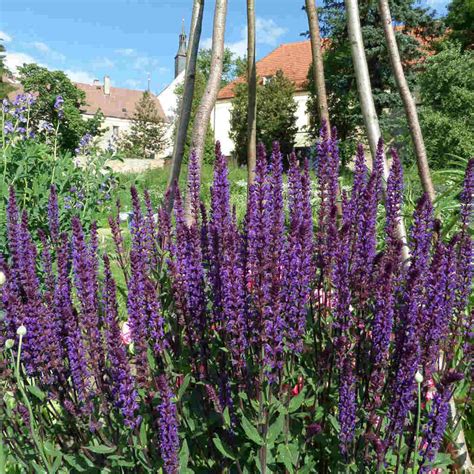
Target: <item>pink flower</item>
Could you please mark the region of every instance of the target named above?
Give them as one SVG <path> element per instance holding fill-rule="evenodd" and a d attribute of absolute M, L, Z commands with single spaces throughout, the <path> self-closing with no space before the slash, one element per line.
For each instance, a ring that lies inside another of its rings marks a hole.
<path fill-rule="evenodd" d="M 436 391 L 435 384 L 433 380 L 434 379 L 429 379 L 427 383 L 428 388 L 426 393 L 426 397 L 425 397 L 427 401 L 433 399 L 435 395 Z"/>
<path fill-rule="evenodd" d="M 128 322 L 125 322 L 122 327 L 121 330 L 121 339 L 123 343 L 123 344 L 128 345 L 132 342 L 132 334 L 130 326 Z"/>
<path fill-rule="evenodd" d="M 444 471 L 440 468 L 434 468 L 427 472 L 429 473 L 426 474 L 442 474 L 443 472 Z"/>
<path fill-rule="evenodd" d="M 333 309 L 333 301 L 332 296 L 330 292 L 327 293 L 323 290 L 316 289 L 313 293 L 313 297 L 315 302 L 321 307 L 325 307 L 329 309 Z"/>

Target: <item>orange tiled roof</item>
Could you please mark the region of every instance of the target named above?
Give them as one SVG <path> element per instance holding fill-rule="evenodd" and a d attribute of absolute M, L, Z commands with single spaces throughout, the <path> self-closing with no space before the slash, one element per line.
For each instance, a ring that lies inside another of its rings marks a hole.
<path fill-rule="evenodd" d="M 302 91 L 306 90 L 307 76 L 309 68 L 312 62 L 311 42 L 307 40 L 298 42 L 283 44 L 278 47 L 256 63 L 257 76 L 262 77 L 275 75 L 278 70 L 281 70 L 287 78 L 294 82 L 297 91 Z M 438 37 L 433 37 L 425 38 L 420 29 L 415 29 L 410 32 L 420 43 L 420 48 L 423 54 L 423 59 L 435 53 L 430 44 Z M 225 86 L 220 91 L 218 95 L 218 100 L 232 99 L 234 96 L 234 88 L 236 84 L 242 83 L 247 79 L 241 76 Z M 324 38 L 322 42 L 323 49 L 327 48 L 330 44 L 330 39 Z M 400 25 L 395 27 L 395 31 L 403 30 L 404 26 Z"/>
<path fill-rule="evenodd" d="M 308 71 L 312 61 L 311 45 L 309 40 L 284 44 L 281 45 L 256 63 L 257 74 L 259 77 L 272 76 L 280 69 L 287 78 L 294 82 L 297 91 L 305 90 Z M 240 77 L 223 87 L 219 92 L 218 99 L 229 99 L 234 97 L 234 88 L 236 84 L 244 82 L 245 77 Z M 323 48 L 327 46 L 328 40 L 323 38 Z"/>
<path fill-rule="evenodd" d="M 109 95 L 104 94 L 102 85 L 95 85 L 80 83 L 74 83 L 77 87 L 85 92 L 86 98 L 85 97 L 86 105 L 81 107 L 81 112 L 93 115 L 100 109 L 105 117 L 113 117 L 123 119 L 130 119 L 134 117 L 135 107 L 137 103 L 143 95 L 143 91 L 112 87 L 111 86 Z M 24 90 L 21 84 L 14 84 L 16 89 L 8 94 L 9 99 L 12 100 L 19 94 L 23 93 Z M 165 120 L 167 120 L 158 98 L 153 95 L 155 100 L 159 116 Z"/>
<path fill-rule="evenodd" d="M 99 108 L 106 117 L 114 117 L 124 119 L 131 119 L 135 111 L 135 107 L 137 103 L 143 95 L 143 91 L 120 88 L 110 87 L 110 95 L 104 93 L 103 85 L 95 85 L 80 83 L 74 83 L 77 87 L 85 92 L 86 96 L 86 105 L 81 108 L 81 112 L 88 114 L 94 114 Z M 166 118 L 158 98 L 154 96 L 159 116 L 164 119 Z"/>

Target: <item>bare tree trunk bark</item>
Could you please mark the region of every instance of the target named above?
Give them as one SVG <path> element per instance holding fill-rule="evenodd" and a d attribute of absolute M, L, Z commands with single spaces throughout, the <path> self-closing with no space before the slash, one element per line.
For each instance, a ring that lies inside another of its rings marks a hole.
<path fill-rule="evenodd" d="M 414 147 L 417 160 L 418 171 L 423 188 L 432 203 L 435 198 L 435 192 L 431 176 L 425 147 L 422 133 L 418 118 L 415 102 L 409 88 L 404 72 L 394 32 L 388 0 L 379 0 L 379 10 L 382 18 L 388 52 L 397 86 L 404 105 L 406 115 Z"/>
<path fill-rule="evenodd" d="M 255 17 L 255 0 L 247 0 L 247 23 L 248 35 L 247 58 L 248 103 L 247 132 L 247 155 L 248 177 L 248 187 L 254 182 L 256 162 L 256 148 L 257 144 L 256 131 L 256 125 L 257 103 L 256 99 L 257 89 L 256 60 L 256 40 Z"/>
<path fill-rule="evenodd" d="M 191 114 L 194 92 L 197 59 L 202 28 L 204 5 L 205 0 L 194 0 L 190 31 L 188 48 L 182 101 L 180 107 L 173 151 L 172 162 L 167 186 L 167 190 L 169 198 L 166 204 L 168 211 L 171 211 L 174 201 L 175 192 L 174 183 L 178 181 L 180 173 Z"/>
<path fill-rule="evenodd" d="M 216 0 L 214 17 L 210 72 L 206 87 L 194 120 L 194 126 L 192 136 L 191 148 L 196 154 L 198 173 L 200 178 L 206 134 L 211 116 L 212 110 L 214 108 L 221 82 L 223 66 L 224 46 L 224 40 L 227 9 L 227 0 Z M 192 222 L 191 201 L 189 193 L 186 198 L 185 207 L 185 211 L 186 219 L 188 223 Z"/>
<path fill-rule="evenodd" d="M 381 137 L 380 127 L 372 93 L 369 73 L 362 35 L 358 4 L 357 0 L 345 0 L 347 23 L 353 63 L 361 108 L 367 133 L 372 159 L 375 160 L 378 142 Z M 398 227 L 398 234 L 403 243 L 402 255 L 405 262 L 408 260 L 410 255 L 407 243 L 407 235 L 404 223 L 401 220 Z M 389 166 L 386 158 L 384 155 L 383 164 L 383 173 L 384 181 L 387 181 L 389 174 Z"/>
<path fill-rule="evenodd" d="M 331 129 L 329 117 L 325 80 L 322 47 L 317 9 L 315 0 L 305 0 L 305 7 L 308 19 L 313 61 L 313 77 L 316 89 L 318 109 L 318 112 L 321 124 L 326 123 L 328 134 L 331 135 Z"/>

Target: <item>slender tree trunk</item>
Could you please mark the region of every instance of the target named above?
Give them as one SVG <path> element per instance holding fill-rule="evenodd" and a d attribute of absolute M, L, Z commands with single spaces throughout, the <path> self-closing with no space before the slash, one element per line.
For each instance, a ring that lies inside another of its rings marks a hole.
<path fill-rule="evenodd" d="M 321 124 L 326 122 L 328 133 L 330 136 L 331 130 L 328 108 L 327 96 L 325 82 L 324 68 L 322 46 L 317 9 L 315 0 L 305 0 L 305 9 L 307 14 L 310 36 L 313 61 L 313 77 L 315 85 L 317 97 L 318 112 Z"/>
<path fill-rule="evenodd" d="M 214 108 L 221 82 L 223 66 L 224 46 L 224 41 L 227 7 L 227 0 L 216 0 L 215 7 L 213 31 L 210 72 L 206 87 L 194 120 L 194 126 L 192 136 L 191 149 L 196 153 L 198 170 L 200 179 L 206 132 L 208 128 L 211 116 L 212 110 Z M 189 193 L 186 198 L 185 209 L 186 219 L 189 224 L 192 220 L 191 203 Z"/>
<path fill-rule="evenodd" d="M 179 112 L 172 157 L 172 162 L 167 187 L 169 198 L 167 205 L 168 211 L 172 210 L 175 193 L 174 183 L 178 181 L 181 169 L 188 129 L 191 116 L 192 105 L 193 101 L 196 72 L 196 66 L 202 26 L 204 5 L 205 0 L 194 0 L 189 39 L 186 62 L 185 77 L 182 99 Z"/>
<path fill-rule="evenodd" d="M 255 0 L 247 0 L 247 22 L 248 36 L 247 59 L 248 102 L 247 133 L 247 155 L 248 177 L 248 187 L 254 182 L 256 162 L 256 147 L 257 143 L 256 132 L 256 125 L 257 103 L 256 99 L 257 89 L 256 58 L 256 41 L 255 18 Z"/>
<path fill-rule="evenodd" d="M 375 159 L 378 142 L 381 137 L 381 133 L 377 114 L 373 98 L 367 61 L 363 41 L 360 20 L 358 4 L 357 0 L 345 0 L 347 23 L 353 63 L 361 108 L 367 133 L 372 158 Z M 398 232 L 400 238 L 403 242 L 403 247 L 402 254 L 405 261 L 409 259 L 409 251 L 407 243 L 407 233 L 403 221 L 399 221 Z M 383 164 L 383 176 L 386 183 L 389 175 L 389 166 L 386 158 L 384 155 Z"/>
<path fill-rule="evenodd" d="M 402 99 L 414 147 L 417 160 L 418 171 L 423 188 L 432 203 L 435 198 L 435 192 L 431 177 L 427 156 L 422 133 L 418 118 L 415 102 L 411 93 L 404 73 L 394 32 L 388 0 L 379 0 L 379 8 L 383 23 L 387 47 L 392 67 L 399 93 Z"/>

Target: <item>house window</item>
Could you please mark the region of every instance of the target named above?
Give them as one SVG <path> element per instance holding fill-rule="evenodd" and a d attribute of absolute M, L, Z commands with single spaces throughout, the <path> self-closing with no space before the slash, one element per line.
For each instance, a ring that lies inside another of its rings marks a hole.
<path fill-rule="evenodd" d="M 116 137 L 118 136 L 119 132 L 119 126 L 113 126 L 113 136 Z"/>
<path fill-rule="evenodd" d="M 262 80 L 263 85 L 264 85 L 268 84 L 271 80 L 273 76 L 269 75 L 270 76 L 264 76 Z"/>

